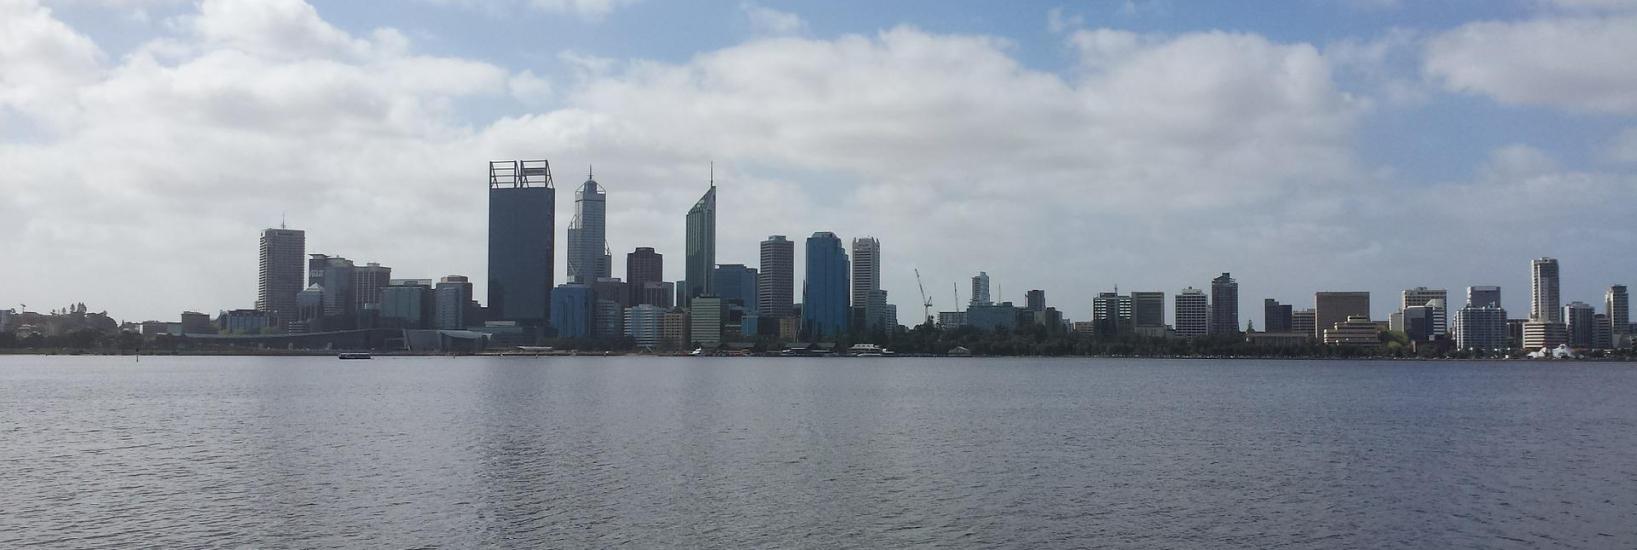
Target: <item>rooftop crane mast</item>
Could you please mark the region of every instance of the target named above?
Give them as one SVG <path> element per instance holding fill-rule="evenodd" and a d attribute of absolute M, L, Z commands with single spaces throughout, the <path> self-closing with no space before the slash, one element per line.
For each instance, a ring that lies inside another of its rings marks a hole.
<path fill-rule="evenodd" d="M 921 296 L 923 308 L 923 313 L 925 325 L 930 326 L 933 318 L 930 312 L 933 303 L 927 295 L 917 267 L 914 271 L 917 279 L 918 288 Z"/>

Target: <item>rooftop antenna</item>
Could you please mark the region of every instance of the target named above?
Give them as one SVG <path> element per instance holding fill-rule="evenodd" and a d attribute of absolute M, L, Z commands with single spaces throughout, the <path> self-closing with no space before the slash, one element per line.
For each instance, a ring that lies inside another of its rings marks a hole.
<path fill-rule="evenodd" d="M 281 210 L 281 222 L 280 229 L 287 229 L 286 222 L 287 212 Z"/>
<path fill-rule="evenodd" d="M 714 188 L 715 187 L 714 180 L 714 161 L 710 161 L 710 186 Z"/>
<path fill-rule="evenodd" d="M 588 180 L 592 180 L 594 179 L 593 174 L 593 168 L 591 164 L 588 164 Z"/>

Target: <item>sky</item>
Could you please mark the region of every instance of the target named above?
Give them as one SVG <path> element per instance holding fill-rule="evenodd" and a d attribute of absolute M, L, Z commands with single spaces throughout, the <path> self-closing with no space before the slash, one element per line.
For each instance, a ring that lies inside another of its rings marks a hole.
<path fill-rule="evenodd" d="M 76 301 L 126 320 L 175 319 L 180 312 L 251 308 L 256 294 L 258 233 L 281 223 L 307 231 L 307 250 L 390 266 L 398 279 L 470 275 L 484 296 L 487 161 L 548 158 L 558 187 L 558 281 L 574 192 L 590 166 L 608 192 L 609 239 L 617 277 L 633 247 L 653 246 L 666 256 L 666 277 L 682 279 L 684 214 L 707 186 L 712 161 L 719 190 L 718 262 L 757 265 L 758 241 L 776 233 L 800 240 L 819 230 L 882 241 L 884 286 L 906 325 L 920 317 L 917 268 L 936 312 L 967 300 L 970 276 L 987 271 L 997 298 L 1022 303 L 1025 291 L 1038 288 L 1071 319 L 1088 319 L 1096 292 L 1204 288 L 1222 271 L 1239 280 L 1241 320 L 1260 323 L 1263 297 L 1311 308 L 1315 291 L 1371 290 L 1375 317 L 1385 319 L 1406 287 L 1448 288 L 1456 308 L 1467 285 L 1500 284 L 1511 317 L 1527 316 L 1530 259 L 1550 255 L 1562 262 L 1564 300 L 1600 304 L 1608 284 L 1637 284 L 1637 0 L 1317 0 L 1274 2 L 1091 1 L 1087 2 L 516 0 L 311 1 L 293 0 L 0 0 L 0 308 L 53 309 Z"/>

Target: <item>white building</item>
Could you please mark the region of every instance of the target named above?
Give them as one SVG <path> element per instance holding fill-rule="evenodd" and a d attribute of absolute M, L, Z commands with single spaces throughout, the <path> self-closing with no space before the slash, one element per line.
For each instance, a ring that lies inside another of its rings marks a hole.
<path fill-rule="evenodd" d="M 624 309 L 624 334 L 634 340 L 639 347 L 652 348 L 657 348 L 660 344 L 662 337 L 663 319 L 667 309 L 655 305 L 643 304 Z"/>
<path fill-rule="evenodd" d="M 1204 291 L 1190 287 L 1183 290 L 1176 296 L 1174 308 L 1175 330 L 1178 337 L 1188 338 L 1203 336 L 1209 332 L 1210 312 L 1209 299 Z"/>

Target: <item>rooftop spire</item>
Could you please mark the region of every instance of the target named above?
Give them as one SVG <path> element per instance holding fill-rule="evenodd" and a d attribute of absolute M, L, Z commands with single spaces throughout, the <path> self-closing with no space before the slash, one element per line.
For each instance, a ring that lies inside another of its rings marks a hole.
<path fill-rule="evenodd" d="M 593 166 L 590 164 L 588 164 L 588 180 L 594 180 L 593 173 Z"/>
<path fill-rule="evenodd" d="M 710 161 L 710 185 L 713 189 L 715 187 L 714 180 L 714 161 Z"/>

